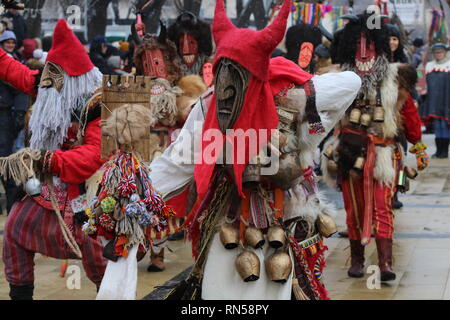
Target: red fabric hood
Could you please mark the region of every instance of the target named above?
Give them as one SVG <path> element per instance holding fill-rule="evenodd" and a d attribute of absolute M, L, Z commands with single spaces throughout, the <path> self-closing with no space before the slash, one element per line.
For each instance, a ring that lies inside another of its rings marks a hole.
<path fill-rule="evenodd" d="M 47 61 L 54 63 L 62 67 L 69 76 L 77 76 L 82 75 L 90 71 L 94 66 L 80 41 L 75 35 L 65 20 L 59 19 L 56 25 L 53 36 L 52 45 L 47 57 Z"/>

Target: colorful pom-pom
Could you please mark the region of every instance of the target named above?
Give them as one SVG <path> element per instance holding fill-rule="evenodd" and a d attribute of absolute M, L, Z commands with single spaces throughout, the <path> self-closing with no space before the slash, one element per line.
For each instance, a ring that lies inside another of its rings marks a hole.
<path fill-rule="evenodd" d="M 101 201 L 101 207 L 104 213 L 109 213 L 113 212 L 116 204 L 116 199 L 110 196 L 105 198 Z"/>
<path fill-rule="evenodd" d="M 104 228 L 109 231 L 110 231 L 114 230 L 115 224 L 114 220 L 112 218 L 109 214 L 102 214 L 99 218 L 99 224 Z"/>

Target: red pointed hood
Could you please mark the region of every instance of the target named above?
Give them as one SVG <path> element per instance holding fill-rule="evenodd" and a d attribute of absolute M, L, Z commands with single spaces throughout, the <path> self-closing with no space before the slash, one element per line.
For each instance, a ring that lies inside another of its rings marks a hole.
<path fill-rule="evenodd" d="M 279 13 L 275 19 L 270 25 L 259 31 L 248 29 L 241 29 L 234 26 L 227 16 L 224 6 L 223 0 L 217 0 L 212 28 L 213 35 L 216 46 L 216 52 L 214 60 L 214 67 L 221 58 L 228 58 L 237 62 L 249 71 L 256 77 L 261 80 L 267 80 L 268 76 L 269 61 L 272 53 L 283 38 L 285 34 L 287 21 L 291 7 L 291 0 L 285 0 Z"/>
<path fill-rule="evenodd" d="M 65 20 L 59 19 L 54 30 L 52 45 L 47 57 L 47 61 L 54 63 L 62 67 L 67 74 L 71 76 L 78 76 L 89 72 L 94 66 L 80 41 L 75 35 Z"/>

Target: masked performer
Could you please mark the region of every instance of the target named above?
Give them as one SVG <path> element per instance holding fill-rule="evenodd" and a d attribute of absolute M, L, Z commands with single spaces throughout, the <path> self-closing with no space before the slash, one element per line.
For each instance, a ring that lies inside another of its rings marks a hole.
<path fill-rule="evenodd" d="M 23 92 L 36 97 L 29 125 L 31 133 L 30 145 L 32 150 L 41 150 L 40 164 L 41 172 L 51 177 L 43 186 L 39 196 L 32 197 L 28 196 L 14 205 L 5 225 L 4 235 L 3 258 L 6 278 L 10 285 L 10 298 L 15 299 L 32 299 L 34 286 L 34 256 L 36 252 L 48 256 L 60 259 L 73 259 L 82 258 L 83 265 L 89 279 L 99 286 L 103 276 L 106 264 L 102 256 L 102 246 L 81 232 L 81 222 L 77 218 L 84 209 L 82 204 L 84 183 L 103 164 L 100 154 L 100 140 L 101 136 L 99 99 L 102 94 L 97 91 L 102 85 L 102 75 L 89 59 L 82 45 L 64 20 L 59 20 L 54 31 L 53 42 L 42 75 L 13 60 L 0 50 L 0 78 Z M 62 214 L 64 221 L 60 220 Z"/>
<path fill-rule="evenodd" d="M 315 66 L 313 61 L 315 50 L 322 42 L 322 34 L 319 28 L 301 22 L 302 23 L 292 26 L 287 30 L 285 43 L 287 51 L 286 58 L 296 63 L 306 71 L 313 73 Z"/>
<path fill-rule="evenodd" d="M 165 26 L 161 23 L 160 35 L 146 34 L 141 40 L 134 32 L 134 37 L 139 45 L 136 51 L 134 60 L 137 68 L 137 74 L 154 78 L 151 100 L 151 106 L 152 116 L 156 125 L 151 128 L 151 161 L 157 157 L 175 140 L 177 133 L 184 123 L 194 103 L 207 88 L 200 77 L 196 75 L 190 75 L 182 77 L 182 63 L 178 56 L 175 44 L 167 38 L 167 32 Z M 180 219 L 185 217 L 188 200 L 189 188 L 187 188 L 180 194 L 166 203 L 178 214 L 174 217 L 169 218 L 169 227 L 165 232 L 155 233 L 150 259 L 149 272 L 156 272 L 165 270 L 164 259 L 164 244 L 168 237 L 180 224 Z"/>
<path fill-rule="evenodd" d="M 184 225 L 189 232 L 196 261 L 191 275 L 170 294 L 170 298 L 195 299 L 291 299 L 293 289 L 296 299 L 327 299 L 327 293 L 320 280 L 325 261 L 322 235 L 329 236 L 333 231 L 333 224 L 327 214 L 333 211 L 317 190 L 312 170 L 314 153 L 320 141 L 335 124 L 356 96 L 361 83 L 359 77 L 352 72 L 329 74 L 313 77 L 285 58 L 270 59 L 271 54 L 283 37 L 291 3 L 287 0 L 272 24 L 259 31 L 236 28 L 226 16 L 223 0 L 218 0 L 212 29 L 217 49 L 213 66 L 215 74 L 215 85 L 213 94 L 206 93 L 196 104 L 176 141 L 169 146 L 162 155 L 153 161 L 151 178 L 155 187 L 167 199 L 194 180 L 197 186 L 198 198 Z M 262 165 L 271 154 L 273 168 L 267 172 Z M 279 137 L 280 145 L 273 141 L 269 151 L 265 150 L 271 136 Z"/>
<path fill-rule="evenodd" d="M 395 279 L 395 274 L 392 270 L 392 237 L 394 229 L 393 220 L 392 199 L 397 185 L 402 185 L 405 170 L 411 179 L 417 174 L 414 169 L 403 166 L 403 153 L 398 142 L 401 135 L 405 134 L 408 141 L 415 145 L 409 151 L 415 153 L 419 170 L 425 169 L 429 159 L 425 151 L 426 147 L 421 141 L 420 122 L 416 106 L 410 95 L 417 78 L 416 73 L 410 65 L 388 64 L 389 46 L 388 30 L 382 21 L 381 28 L 368 29 L 368 14 L 345 16 L 350 20 L 345 28 L 340 32 L 332 46 L 332 54 L 334 61 L 340 63 L 343 70 L 355 71 L 362 78 L 362 86 L 357 98 L 335 131 L 335 136 L 326 143 L 322 160 L 322 169 L 326 181 L 335 186 L 336 179 L 342 190 L 347 218 L 348 233 L 351 251 L 351 266 L 347 274 L 352 277 L 362 277 L 364 273 L 364 246 L 369 243 L 372 231 L 375 236 L 382 282 Z"/>
<path fill-rule="evenodd" d="M 194 14 L 186 11 L 179 15 L 175 22 L 168 28 L 168 38 L 177 45 L 178 54 L 182 61 L 182 71 L 184 75 L 193 74 L 199 75 L 202 74 L 202 67 L 207 62 L 211 55 L 213 47 L 212 46 L 211 32 L 209 24 L 197 18 Z"/>
<path fill-rule="evenodd" d="M 423 119 L 426 121 L 432 120 L 435 131 L 435 142 L 437 147 L 437 151 L 432 157 L 442 159 L 448 158 L 448 153 L 450 141 L 450 55 L 449 53 L 450 47 L 442 43 L 436 43 L 431 48 L 434 59 L 426 64 L 427 96 L 422 113 Z"/>

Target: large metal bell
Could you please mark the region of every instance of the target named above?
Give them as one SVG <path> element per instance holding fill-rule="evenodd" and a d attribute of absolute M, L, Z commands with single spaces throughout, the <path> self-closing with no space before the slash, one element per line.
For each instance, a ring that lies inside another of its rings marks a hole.
<path fill-rule="evenodd" d="M 247 227 L 245 231 L 245 240 L 246 244 L 251 246 L 256 249 L 261 248 L 265 243 L 264 235 L 263 234 L 261 230 L 255 227 Z"/>
<path fill-rule="evenodd" d="M 280 283 L 285 283 L 288 279 L 291 273 L 292 269 L 292 262 L 289 254 L 283 252 L 275 253 L 269 257 L 266 261 L 265 265 L 268 278 L 272 281 Z"/>
<path fill-rule="evenodd" d="M 259 279 L 260 273 L 260 261 L 257 255 L 253 252 L 249 250 L 246 250 L 239 254 L 235 261 L 235 265 L 237 270 L 239 274 L 245 283 L 246 282 L 255 281 Z"/>
<path fill-rule="evenodd" d="M 286 239 L 285 232 L 281 226 L 276 225 L 274 226 L 273 226 L 268 229 L 268 233 L 267 235 L 270 247 L 275 248 L 279 248 L 285 245 L 286 241 Z"/>
<path fill-rule="evenodd" d="M 239 244 L 239 230 L 228 223 L 225 223 L 220 226 L 219 236 L 222 243 L 226 249 L 232 249 L 236 248 Z"/>

